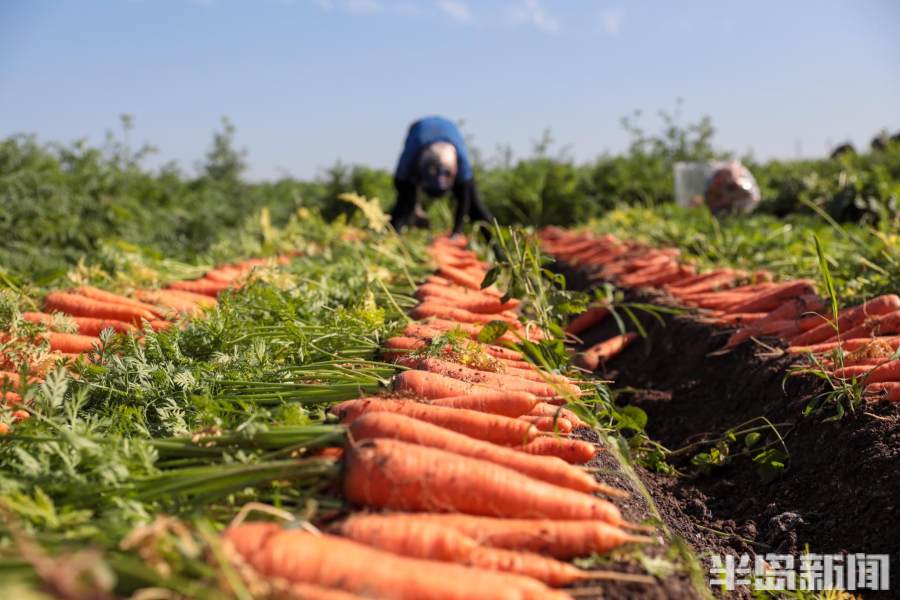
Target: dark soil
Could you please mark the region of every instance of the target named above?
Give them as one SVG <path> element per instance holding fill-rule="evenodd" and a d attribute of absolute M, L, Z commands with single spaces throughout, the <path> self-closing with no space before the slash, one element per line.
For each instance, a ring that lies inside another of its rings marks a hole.
<path fill-rule="evenodd" d="M 783 475 L 766 484 L 749 457 L 737 457 L 705 474 L 691 465 L 690 457 L 709 446 L 693 446 L 671 461 L 685 475 L 677 477 L 639 471 L 670 528 L 690 543 L 701 558 L 715 552 L 801 555 L 806 547 L 815 554 L 852 553 L 891 554 L 891 592 L 861 592 L 865 598 L 900 598 L 900 406 L 881 403 L 861 407 L 837 421 L 825 422 L 833 409 L 806 417 L 801 414 L 808 402 L 827 389 L 823 381 L 810 377 L 786 377 L 791 358 L 777 355 L 750 341 L 729 353 L 717 354 L 730 331 L 708 325 L 695 315 L 665 317 L 665 326 L 648 317 L 641 320 L 651 333 L 601 369 L 601 376 L 614 380 L 614 388 L 634 387 L 637 391 L 621 396 L 621 403 L 633 403 L 648 412 L 648 435 L 672 450 L 721 435 L 725 431 L 762 415 L 778 425 L 790 454 Z M 584 335 L 585 346 L 619 333 L 614 320 L 610 319 Z M 666 298 L 649 291 L 635 300 L 665 304 Z M 573 287 L 586 287 L 584 278 L 562 269 Z M 762 444 L 776 438 L 764 431 Z M 740 444 L 731 444 L 735 452 L 742 450 Z M 776 340 L 763 340 L 777 347 Z"/>
<path fill-rule="evenodd" d="M 590 597 L 618 600 L 628 600 L 636 598 L 659 600 L 698 599 L 697 593 L 687 573 L 679 572 L 663 578 L 658 578 L 654 585 L 593 581 L 575 587 L 589 587 L 597 590 L 597 594 Z M 623 474 L 622 466 L 615 455 L 607 449 L 596 456 L 588 465 L 598 470 L 604 482 L 629 492 L 631 496 L 626 500 L 616 499 L 615 503 L 621 511 L 624 518 L 632 523 L 638 523 L 655 518 L 641 490 L 636 487 L 633 481 Z M 623 572 L 642 573 L 642 569 L 631 560 L 623 559 L 614 561 L 607 567 Z M 667 555 L 668 549 L 663 544 L 642 547 L 643 554 L 651 557 L 669 559 Z M 599 438 L 595 431 L 584 428 L 576 431 L 577 437 L 597 443 Z"/>

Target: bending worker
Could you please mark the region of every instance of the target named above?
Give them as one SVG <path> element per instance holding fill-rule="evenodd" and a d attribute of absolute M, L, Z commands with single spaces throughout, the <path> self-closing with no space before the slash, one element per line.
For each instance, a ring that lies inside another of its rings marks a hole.
<path fill-rule="evenodd" d="M 427 224 L 420 202 L 420 194 L 424 193 L 431 198 L 439 198 L 451 190 L 456 200 L 456 207 L 452 234 L 457 234 L 462 231 L 464 216 L 469 215 L 472 221 L 481 220 L 492 223 L 493 217 L 480 201 L 475 184 L 473 170 L 466 147 L 459 129 L 450 121 L 441 117 L 434 116 L 421 119 L 411 125 L 395 173 L 394 181 L 397 194 L 397 202 L 391 214 L 392 225 L 398 230 L 407 225 L 415 215 L 417 224 Z"/>

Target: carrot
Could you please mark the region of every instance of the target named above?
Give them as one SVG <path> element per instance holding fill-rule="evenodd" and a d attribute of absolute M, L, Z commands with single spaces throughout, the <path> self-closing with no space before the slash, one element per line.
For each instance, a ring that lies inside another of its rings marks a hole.
<path fill-rule="evenodd" d="M 464 566 L 404 557 L 368 547 L 353 541 L 325 534 L 317 535 L 300 530 L 282 530 L 278 526 L 266 523 L 247 523 L 225 530 L 224 537 L 238 555 L 264 577 L 282 579 L 292 583 L 306 583 L 361 594 L 367 597 L 403 600 L 528 600 L 570 598 L 567 594 L 556 592 L 531 578 L 470 568 Z"/>
<path fill-rule="evenodd" d="M 482 327 L 474 325 L 470 323 L 461 323 L 439 318 L 431 318 L 427 320 L 417 323 L 410 323 L 404 330 L 404 334 L 415 336 L 416 326 L 422 326 L 442 332 L 447 332 L 460 331 L 475 341 Z M 497 339 L 501 342 L 516 342 L 516 338 L 512 333 L 508 331 Z"/>
<path fill-rule="evenodd" d="M 210 270 L 205 273 L 204 278 L 210 280 L 230 284 L 245 274 L 242 270 L 226 266 Z"/>
<path fill-rule="evenodd" d="M 835 336 L 836 331 L 842 332 L 841 337 L 845 339 L 852 339 L 845 333 L 863 323 L 870 317 L 889 313 L 900 309 L 900 296 L 890 294 L 876 297 L 858 306 L 845 309 L 838 314 L 837 328 L 830 319 L 792 340 L 792 345 L 803 346 L 821 343 Z"/>
<path fill-rule="evenodd" d="M 900 334 L 900 309 L 892 312 L 875 316 L 861 324 L 838 335 L 837 334 L 824 341 L 837 341 L 841 336 L 850 339 L 875 335 L 878 336 L 894 334 Z"/>
<path fill-rule="evenodd" d="M 214 298 L 208 295 L 196 293 L 179 289 L 161 289 L 153 291 L 164 296 L 162 297 L 174 297 L 186 299 L 204 307 L 215 307 L 218 305 L 218 301 Z"/>
<path fill-rule="evenodd" d="M 503 303 L 495 296 L 473 291 L 466 288 L 453 288 L 432 283 L 425 283 L 418 287 L 415 293 L 416 297 L 423 301 L 428 299 L 452 301 L 452 305 L 474 312 L 492 313 L 515 309 L 519 303 L 515 298 Z"/>
<path fill-rule="evenodd" d="M 892 402 L 900 402 L 900 382 L 894 381 L 889 382 L 884 382 L 872 383 L 866 386 L 865 391 L 866 395 L 877 395 L 880 400 Z"/>
<path fill-rule="evenodd" d="M 561 434 L 569 434 L 573 429 L 573 425 L 571 421 L 563 417 L 539 415 L 523 415 L 517 418 L 533 425 L 540 431 L 547 432 L 555 432 Z"/>
<path fill-rule="evenodd" d="M 565 329 L 566 333 L 574 335 L 578 335 L 602 322 L 610 313 L 608 308 L 604 306 L 594 306 L 572 320 Z"/>
<path fill-rule="evenodd" d="M 677 297 L 683 297 L 693 294 L 709 292 L 728 286 L 734 283 L 738 276 L 735 272 L 727 271 L 715 272 L 715 274 L 708 274 L 709 276 L 692 284 L 677 287 L 673 284 L 668 291 Z"/>
<path fill-rule="evenodd" d="M 498 444 L 511 445 L 527 443 L 538 436 L 538 430 L 529 423 L 513 418 L 469 410 L 443 407 L 402 400 L 389 400 L 378 398 L 365 398 L 341 402 L 331 407 L 330 411 L 341 419 L 342 423 L 350 423 L 363 414 L 374 412 L 389 412 L 404 415 L 421 421 L 425 421 L 470 437 Z"/>
<path fill-rule="evenodd" d="M 186 291 L 204 295 L 215 298 L 222 292 L 233 287 L 231 283 L 215 281 L 209 279 L 201 278 L 201 279 L 186 281 L 176 281 L 169 284 L 169 289 Z"/>
<path fill-rule="evenodd" d="M 481 279 L 469 272 L 449 266 L 439 266 L 438 273 L 439 275 L 456 284 L 474 290 L 481 290 Z"/>
<path fill-rule="evenodd" d="M 414 338 L 431 342 L 430 341 L 445 334 L 446 330 L 432 326 L 433 321 L 429 321 L 429 324 L 417 322 L 411 322 L 404 328 L 403 333 L 405 338 Z M 491 344 L 480 344 L 479 347 L 492 356 L 506 360 L 512 360 L 518 363 L 525 363 L 524 358 L 521 353 L 502 346 Z M 477 332 L 481 330 L 477 326 L 465 331 L 461 326 L 460 330 L 470 335 L 469 342 L 478 343 L 472 338 L 477 337 Z M 505 341 L 502 336 L 499 341 Z"/>
<path fill-rule="evenodd" d="M 111 328 L 118 332 L 124 333 L 137 331 L 135 327 L 129 323 L 122 321 L 84 317 L 76 317 L 68 316 L 78 326 L 78 334 L 90 336 L 98 336 L 103 329 Z M 35 312 L 23 312 L 22 316 L 26 321 L 43 324 L 49 327 L 53 322 L 53 315 L 45 313 Z"/>
<path fill-rule="evenodd" d="M 8 371 L 0 371 L 0 386 L 19 387 L 21 382 L 20 374 L 14 372 Z"/>
<path fill-rule="evenodd" d="M 195 301 L 166 292 L 159 290 L 135 290 L 135 295 L 143 301 L 161 306 L 168 310 L 189 315 L 198 315 L 201 311 L 200 305 Z"/>
<path fill-rule="evenodd" d="M 531 454 L 558 457 L 569 463 L 576 464 L 589 462 L 597 454 L 597 448 L 592 444 L 586 441 L 555 437 L 541 437 L 525 445 L 516 447 L 520 451 Z"/>
<path fill-rule="evenodd" d="M 429 404 L 437 406 L 472 410 L 480 412 L 502 415 L 508 417 L 518 417 L 530 413 L 537 405 L 542 404 L 535 395 L 525 392 L 486 392 L 481 394 L 471 394 L 430 400 Z"/>
<path fill-rule="evenodd" d="M 665 290 L 673 294 L 691 293 L 695 287 L 699 287 L 703 283 L 724 275 L 729 275 L 734 277 L 736 273 L 730 269 L 717 269 L 703 273 L 696 274 L 681 281 L 665 285 Z M 706 291 L 704 290 L 696 290 L 699 291 Z"/>
<path fill-rule="evenodd" d="M 410 311 L 410 315 L 415 319 L 425 319 L 431 317 L 443 318 L 449 320 L 463 323 L 480 324 L 484 325 L 493 321 L 500 320 L 505 322 L 514 328 L 520 328 L 521 324 L 516 320 L 505 315 L 501 314 L 493 314 L 475 313 L 471 312 L 434 301 L 427 301 L 421 303 Z"/>
<path fill-rule="evenodd" d="M 576 365 L 591 371 L 595 371 L 600 365 L 617 356 L 639 336 L 634 332 L 626 332 L 603 341 L 591 347 L 576 355 L 574 362 Z"/>
<path fill-rule="evenodd" d="M 818 354 L 826 353 L 841 348 L 847 351 L 854 352 L 869 347 L 882 347 L 894 350 L 900 345 L 900 336 L 889 336 L 885 337 L 872 337 L 845 339 L 840 342 L 837 341 L 803 346 L 797 345 L 792 345 L 787 349 L 790 354 L 805 354 L 807 353 Z"/>
<path fill-rule="evenodd" d="M 435 373 L 417 370 L 408 370 L 400 373 L 394 377 L 393 384 L 394 390 L 425 398 L 435 399 L 452 397 L 462 395 L 477 394 L 495 391 L 484 386 L 467 383 Z"/>
<path fill-rule="evenodd" d="M 652 287 L 682 278 L 680 265 L 674 261 L 670 263 L 666 263 L 664 267 L 654 269 L 650 271 L 642 271 L 619 279 L 620 283 L 628 287 Z"/>
<path fill-rule="evenodd" d="M 623 496 L 621 491 L 598 482 L 586 472 L 556 457 L 531 455 L 513 449 L 472 438 L 427 422 L 416 420 L 404 415 L 385 412 L 373 412 L 359 417 L 349 427 L 349 436 L 354 443 L 370 439 L 392 439 L 447 451 L 459 455 L 486 461 L 512 469 L 529 477 L 562 487 L 587 493 L 602 492 L 612 496 Z"/>
<path fill-rule="evenodd" d="M 145 310 L 158 316 L 164 315 L 157 307 L 125 296 L 113 293 L 97 288 L 90 286 L 81 286 L 74 291 L 74 293 L 96 300 L 118 304 L 122 304 Z"/>
<path fill-rule="evenodd" d="M 101 342 L 98 337 L 63 333 L 51 332 L 44 334 L 44 337 L 49 340 L 51 351 L 56 351 L 64 353 L 83 353 L 90 352 L 95 345 L 100 346 Z"/>
<path fill-rule="evenodd" d="M 791 333 L 796 334 L 801 332 L 795 320 L 791 320 L 756 322 L 741 329 L 730 336 L 725 346 L 727 348 L 732 348 L 749 339 L 755 336 L 774 336 L 781 337 L 785 334 Z"/>
<path fill-rule="evenodd" d="M 417 368 L 467 382 L 497 389 L 505 389 L 513 391 L 525 391 L 541 397 L 557 397 L 562 393 L 569 393 L 575 395 L 580 395 L 581 391 L 576 385 L 565 383 L 540 383 L 512 375 L 507 375 L 486 371 L 482 371 L 434 358 L 426 358 L 417 362 Z"/>
<path fill-rule="evenodd" d="M 475 539 L 482 545 L 513 550 L 518 550 L 542 554 L 566 560 L 595 553 L 604 553 L 628 543 L 646 543 L 653 540 L 647 537 L 631 535 L 612 525 L 601 521 L 512 519 L 465 515 L 424 513 L 420 514 L 399 514 L 388 517 L 401 520 L 429 522 L 453 529 Z"/>
<path fill-rule="evenodd" d="M 151 322 L 157 317 L 154 313 L 137 307 L 91 299 L 80 295 L 58 292 L 52 292 L 45 297 L 44 304 L 46 309 L 51 312 L 56 311 L 65 313 L 74 316 L 89 317 L 110 320 L 116 320 L 131 323 L 138 323 L 143 319 Z"/>
<path fill-rule="evenodd" d="M 365 600 L 365 596 L 355 594 L 336 589 L 323 587 L 317 585 L 301 583 L 293 583 L 288 590 L 290 595 L 298 600 Z"/>
<path fill-rule="evenodd" d="M 510 469 L 488 462 L 458 455 L 441 450 L 390 440 L 367 440 L 350 448 L 345 459 L 344 494 L 351 503 L 367 507 L 397 510 L 435 512 L 458 512 L 477 515 L 520 518 L 595 519 L 618 525 L 625 524 L 618 509 L 610 502 L 579 492 L 534 479 Z"/>
<path fill-rule="evenodd" d="M 574 427 L 587 427 L 586 423 L 578 417 L 575 413 L 568 409 L 545 402 L 538 402 L 531 410 L 528 414 L 533 415 L 554 417 L 559 416 L 571 422 Z"/>
<path fill-rule="evenodd" d="M 834 376 L 841 379 L 854 377 L 859 378 L 864 378 L 867 383 L 892 382 L 900 381 L 900 360 L 892 360 L 873 368 L 864 365 L 858 366 L 848 366 L 834 370 Z"/>
<path fill-rule="evenodd" d="M 768 313 L 760 312 L 755 313 L 741 313 L 725 314 L 715 317 L 715 321 L 719 324 L 724 325 L 749 325 L 763 318 Z"/>
<path fill-rule="evenodd" d="M 792 297 L 814 293 L 813 283 L 808 280 L 795 280 L 776 285 L 771 289 L 763 291 L 746 300 L 728 308 L 727 312 L 742 313 L 749 312 L 770 311 L 776 308 Z"/>
<path fill-rule="evenodd" d="M 492 361 L 464 363 L 468 367 L 480 371 L 515 377 L 542 384 L 553 384 L 565 386 L 574 384 L 573 380 L 563 375 L 540 370 L 531 365 L 498 359 Z M 450 362 L 460 362 L 451 356 L 446 358 Z M 407 359 L 399 364 L 406 364 L 412 360 Z"/>
<path fill-rule="evenodd" d="M 151 328 L 155 331 L 161 331 L 167 329 L 173 325 L 173 323 L 165 320 L 156 319 L 150 322 Z"/>
<path fill-rule="evenodd" d="M 475 539 L 452 528 L 424 520 L 412 518 L 404 519 L 402 515 L 357 515 L 349 518 L 340 525 L 339 532 L 344 536 L 358 542 L 401 556 L 470 565 L 477 568 L 525 575 L 551 586 L 558 587 L 589 579 L 621 579 L 622 575 L 607 571 L 582 571 L 573 565 L 531 553 L 481 546 Z M 634 580 L 633 576 L 623 575 L 627 579 Z"/>

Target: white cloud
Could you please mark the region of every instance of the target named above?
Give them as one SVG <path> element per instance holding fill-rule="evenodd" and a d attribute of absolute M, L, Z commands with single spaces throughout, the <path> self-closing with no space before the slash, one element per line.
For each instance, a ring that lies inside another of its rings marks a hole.
<path fill-rule="evenodd" d="M 605 9 L 600 16 L 600 26 L 603 31 L 610 35 L 615 35 L 619 33 L 625 21 L 625 11 L 621 8 Z"/>
<path fill-rule="evenodd" d="M 557 33 L 560 29 L 559 22 L 553 17 L 545 12 L 539 0 L 522 0 L 521 2 L 510 7 L 510 13 L 511 19 L 514 24 L 527 24 L 548 33 Z"/>
<path fill-rule="evenodd" d="M 461 2 L 454 0 L 435 0 L 435 4 L 438 9 L 455 21 L 461 23 L 467 23 L 472 21 L 472 15 L 467 5 Z"/>

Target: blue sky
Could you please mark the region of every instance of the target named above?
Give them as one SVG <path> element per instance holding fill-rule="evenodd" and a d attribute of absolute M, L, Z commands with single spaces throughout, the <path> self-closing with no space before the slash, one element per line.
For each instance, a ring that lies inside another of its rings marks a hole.
<path fill-rule="evenodd" d="M 717 128 L 717 146 L 740 153 L 751 150 L 759 157 L 817 156 L 846 139 L 862 147 L 882 127 L 900 131 L 900 3 L 894 0 L 872 1 L 637 2 L 592 0 L 8 0 L 0 3 L 0 136 L 27 131 L 46 141 L 101 140 L 105 131 L 116 127 L 121 112 L 135 116 L 134 142 L 149 141 L 161 150 L 154 163 L 174 159 L 189 169 L 203 156 L 221 116 L 226 115 L 237 125 L 239 144 L 248 150 L 252 178 L 273 178 L 283 173 L 309 178 L 337 160 L 391 168 L 399 153 L 405 129 L 415 117 L 434 113 L 465 121 L 465 129 L 485 155 L 491 156 L 499 144 L 508 144 L 521 157 L 546 128 L 578 161 L 625 149 L 628 139 L 618 120 L 635 109 L 643 109 L 647 128 L 656 127 L 655 110 L 674 108 L 677 97 L 683 98 L 685 121 L 709 113 Z"/>

